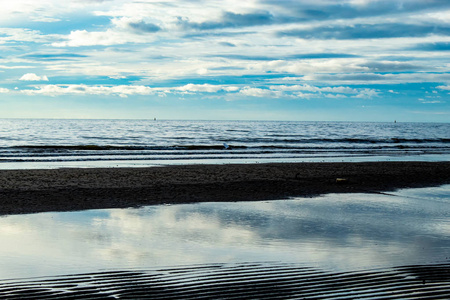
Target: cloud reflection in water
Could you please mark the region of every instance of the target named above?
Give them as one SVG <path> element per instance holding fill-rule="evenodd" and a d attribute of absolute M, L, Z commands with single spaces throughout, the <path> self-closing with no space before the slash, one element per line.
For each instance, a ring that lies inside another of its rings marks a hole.
<path fill-rule="evenodd" d="M 338 270 L 353 270 L 362 268 L 385 267 L 420 263 L 447 262 L 450 248 L 450 206 L 450 185 L 439 188 L 407 190 L 396 192 L 396 196 L 369 194 L 338 195 L 334 194 L 316 198 L 304 198 L 292 200 L 238 203 L 207 203 L 148 207 L 137 209 L 96 210 L 80 212 L 50 213 L 0 217 L 0 278 L 12 278 L 90 272 L 106 269 L 131 269 L 211 263 L 276 261 L 301 263 L 309 266 Z"/>

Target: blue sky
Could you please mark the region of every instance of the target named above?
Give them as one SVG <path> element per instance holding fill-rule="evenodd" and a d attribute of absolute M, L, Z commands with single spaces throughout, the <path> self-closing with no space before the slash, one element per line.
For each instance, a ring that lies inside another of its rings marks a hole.
<path fill-rule="evenodd" d="M 284 0 L 213 1 L 193 0 L 161 1 L 141 0 L 137 1 L 91 0 L 54 1 L 16 0 L 3 5 L 0 14 L 0 118 L 135 118 L 192 119 L 319 120 L 337 121 L 416 121 L 449 122 L 450 116 L 450 1 L 446 0 Z"/>

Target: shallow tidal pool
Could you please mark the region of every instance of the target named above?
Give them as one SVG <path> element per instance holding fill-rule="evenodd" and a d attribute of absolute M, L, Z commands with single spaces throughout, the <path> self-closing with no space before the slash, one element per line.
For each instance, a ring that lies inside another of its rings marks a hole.
<path fill-rule="evenodd" d="M 146 268 L 183 266 L 222 263 L 249 263 L 258 262 L 291 263 L 338 272 L 421 264 L 450 263 L 450 185 L 439 187 L 401 190 L 384 194 L 330 194 L 322 197 L 255 202 L 203 203 L 123 209 L 114 209 L 4 216 L 0 218 L 0 279 L 24 278 L 98 272 L 109 270 L 137 270 Z"/>

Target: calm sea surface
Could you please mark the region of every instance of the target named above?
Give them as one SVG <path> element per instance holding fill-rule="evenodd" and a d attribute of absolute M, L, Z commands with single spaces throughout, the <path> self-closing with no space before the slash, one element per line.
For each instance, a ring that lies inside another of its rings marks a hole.
<path fill-rule="evenodd" d="M 0 168 L 31 168 L 75 166 L 80 167 L 103 166 L 139 166 L 194 163 L 234 163 L 311 161 L 394 160 L 450 160 L 450 123 L 388 123 L 318 122 L 246 121 L 182 121 L 154 120 L 61 120 L 29 119 L 0 119 Z"/>

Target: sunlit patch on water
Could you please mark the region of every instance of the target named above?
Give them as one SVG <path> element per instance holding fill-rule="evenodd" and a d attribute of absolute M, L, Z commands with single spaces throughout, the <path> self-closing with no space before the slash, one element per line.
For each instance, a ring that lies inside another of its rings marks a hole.
<path fill-rule="evenodd" d="M 230 264 L 254 262 L 269 262 L 293 264 L 337 272 L 343 272 L 400 266 L 448 263 L 450 258 L 450 185 L 436 188 L 403 190 L 386 195 L 380 194 L 332 194 L 321 197 L 259 202 L 204 203 L 164 206 L 152 206 L 135 209 L 119 209 L 6 216 L 0 218 L 0 279 L 4 279 L 88 273 L 110 270 L 136 270 L 144 268 L 170 267 L 204 264 Z"/>

